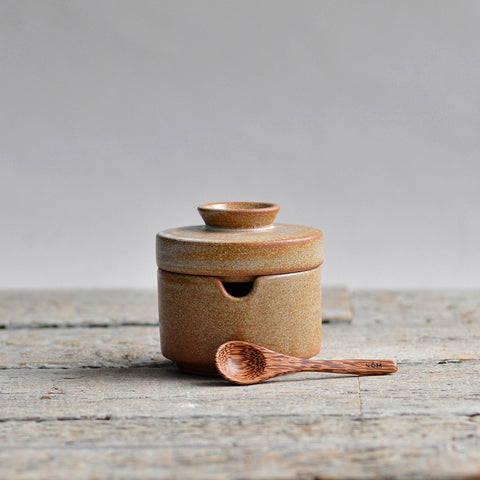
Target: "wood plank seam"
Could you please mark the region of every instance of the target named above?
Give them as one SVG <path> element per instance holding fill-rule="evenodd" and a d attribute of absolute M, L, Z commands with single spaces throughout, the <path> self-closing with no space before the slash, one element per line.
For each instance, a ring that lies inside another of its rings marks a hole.
<path fill-rule="evenodd" d="M 360 376 L 358 376 L 357 381 L 358 389 L 359 405 L 360 413 L 360 417 L 363 417 L 363 410 L 362 393 Z"/>

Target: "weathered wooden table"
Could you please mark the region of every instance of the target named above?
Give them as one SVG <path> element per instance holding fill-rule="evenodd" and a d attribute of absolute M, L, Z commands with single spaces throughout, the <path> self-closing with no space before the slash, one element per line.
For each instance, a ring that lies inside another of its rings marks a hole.
<path fill-rule="evenodd" d="M 115 291 L 0 292 L 0 478 L 276 478 L 463 478 L 480 478 L 480 292 L 353 292 L 351 299 L 345 290 L 326 289 L 324 294 L 326 323 L 323 327 L 322 358 L 373 357 L 397 358 L 399 373 L 383 377 L 363 377 L 308 373 L 276 378 L 264 384 L 242 387 L 229 384 L 219 378 L 206 378 L 182 374 L 159 353 L 155 292 Z"/>

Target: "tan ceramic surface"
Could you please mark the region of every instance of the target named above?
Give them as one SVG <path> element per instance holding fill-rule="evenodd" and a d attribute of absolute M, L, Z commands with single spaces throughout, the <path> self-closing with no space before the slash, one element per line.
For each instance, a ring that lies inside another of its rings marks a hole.
<path fill-rule="evenodd" d="M 321 337 L 321 302 L 320 267 L 306 271 L 279 275 L 261 276 L 255 279 L 253 290 L 246 296 L 241 298 L 231 297 L 225 290 L 221 281 L 217 277 L 179 274 L 158 270 L 158 281 L 161 347 L 163 355 L 178 363 L 181 368 L 198 373 L 215 373 L 214 362 L 215 350 L 223 343 L 230 340 L 242 340 L 256 343 L 285 354 L 306 358 L 316 355 L 320 351 Z"/>
<path fill-rule="evenodd" d="M 321 231 L 310 227 L 294 225 L 277 224 L 263 229 L 241 230 L 216 230 L 203 226 L 193 226 L 170 229 L 157 234 L 157 266 L 163 270 L 180 273 L 229 276 L 240 275 L 267 275 L 308 270 L 319 266 L 323 261 L 323 236 Z"/>
<path fill-rule="evenodd" d="M 272 224 L 279 210 L 279 206 L 273 203 L 257 202 L 225 202 L 221 203 L 216 203 L 206 204 L 198 207 L 198 211 L 207 225 L 215 228 L 230 229 L 245 229 L 260 228 L 268 226 Z"/>
<path fill-rule="evenodd" d="M 304 271 L 318 267 L 323 261 L 323 235 L 321 231 L 314 228 L 296 225 L 272 224 L 280 208 L 277 204 L 259 202 L 226 202 L 201 205 L 198 210 L 205 222 L 206 226 L 191 226 L 170 229 L 159 233 L 156 240 L 157 264 L 158 268 L 172 272 L 200 275 L 230 277 L 268 275 Z"/>

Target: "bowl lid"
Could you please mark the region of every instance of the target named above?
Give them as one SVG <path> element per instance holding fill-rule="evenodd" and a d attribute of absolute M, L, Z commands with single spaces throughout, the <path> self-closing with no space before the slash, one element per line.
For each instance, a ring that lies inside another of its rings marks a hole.
<path fill-rule="evenodd" d="M 321 231 L 311 227 L 273 223 L 279 208 L 277 204 L 257 202 L 229 202 L 203 205 L 197 208 L 206 224 L 201 226 L 191 226 L 169 229 L 157 234 L 157 264 L 160 269 L 178 273 L 230 277 L 279 274 L 308 270 L 319 266 L 323 261 L 323 235 Z"/>

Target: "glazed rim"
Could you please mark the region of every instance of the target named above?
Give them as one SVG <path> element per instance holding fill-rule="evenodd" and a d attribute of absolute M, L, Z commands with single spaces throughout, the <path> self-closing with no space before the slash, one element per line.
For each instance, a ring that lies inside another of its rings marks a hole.
<path fill-rule="evenodd" d="M 205 204 L 197 208 L 207 226 L 211 228 L 218 228 L 231 230 L 265 228 L 271 226 L 280 208 L 277 204 L 262 202 L 224 202 L 218 203 Z"/>
<path fill-rule="evenodd" d="M 266 212 L 271 212 L 278 211 L 279 207 L 277 204 L 264 202 L 223 202 L 221 203 L 211 203 L 202 205 L 198 207 L 199 210 L 210 211 L 214 212 L 217 211 L 239 211 L 246 212 L 253 211 L 257 212 L 259 210 Z"/>

